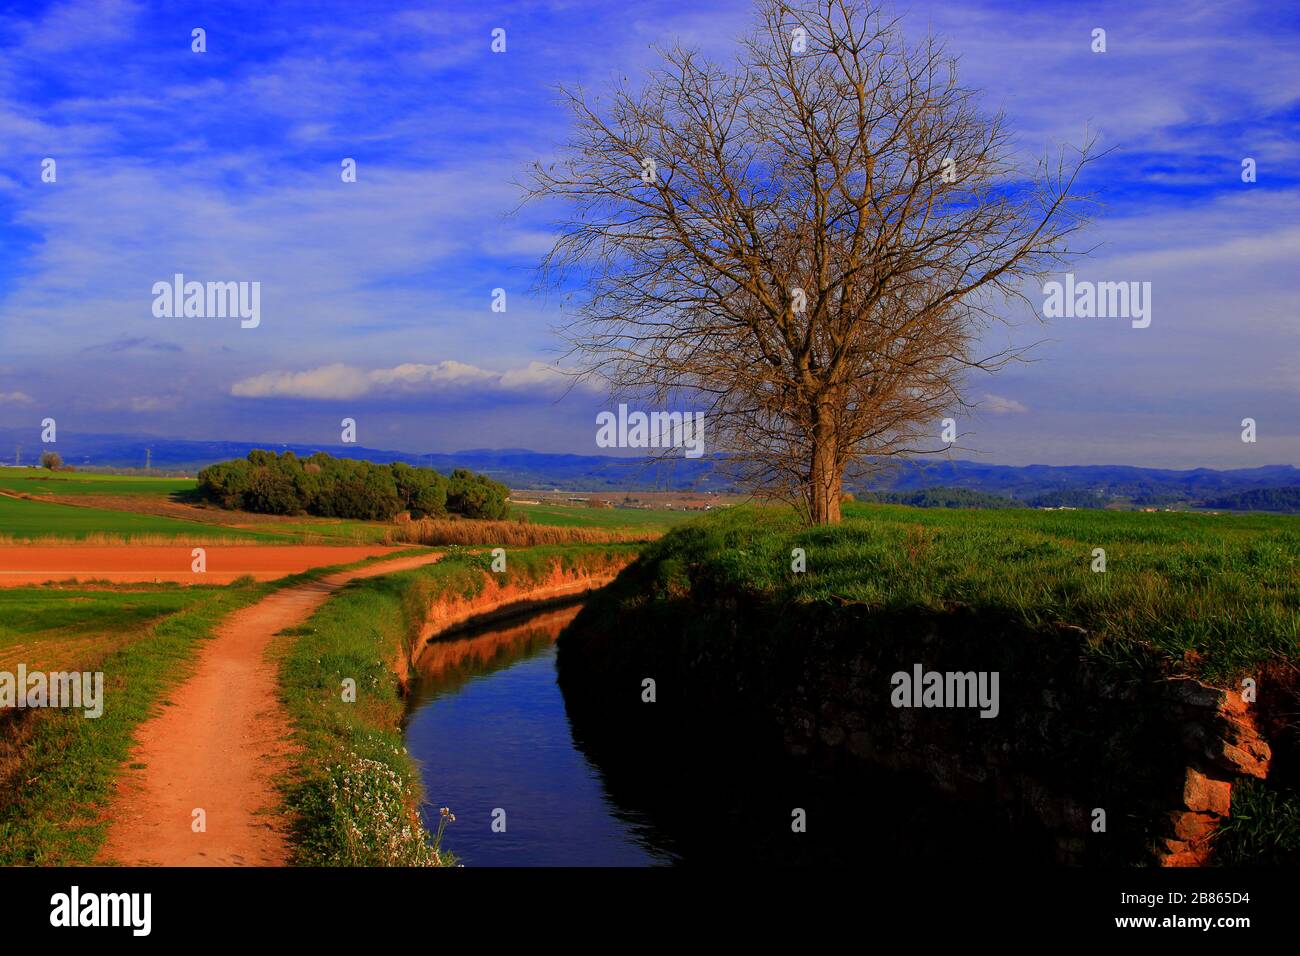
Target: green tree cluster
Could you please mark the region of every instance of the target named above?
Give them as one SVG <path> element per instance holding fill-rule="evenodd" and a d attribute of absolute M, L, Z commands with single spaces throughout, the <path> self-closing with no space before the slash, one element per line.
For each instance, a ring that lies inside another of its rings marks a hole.
<path fill-rule="evenodd" d="M 246 457 L 206 467 L 198 475 L 199 494 L 224 508 L 279 515 L 311 515 L 369 520 L 387 520 L 406 510 L 415 518 L 457 514 L 471 518 L 500 519 L 507 515 L 509 488 L 484 476 L 458 468 L 449 478 L 430 468 L 417 468 L 398 461 L 388 465 L 349 459 L 338 459 L 320 451 L 305 459 L 287 451 L 279 455 L 259 448 Z"/>

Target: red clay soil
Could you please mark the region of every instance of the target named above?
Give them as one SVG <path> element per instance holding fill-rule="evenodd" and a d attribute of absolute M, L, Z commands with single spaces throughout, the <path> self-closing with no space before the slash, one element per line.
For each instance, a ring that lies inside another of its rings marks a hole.
<path fill-rule="evenodd" d="M 277 695 L 276 668 L 266 659 L 274 634 L 302 623 L 333 593 L 352 580 L 404 570 L 439 560 L 440 553 L 390 560 L 282 590 L 228 617 L 199 653 L 194 674 L 170 693 L 171 704 L 139 726 L 132 751 L 120 776 L 101 861 L 134 865 L 213 866 L 242 865 L 276 866 L 288 863 L 287 821 L 275 812 L 280 799 L 272 782 L 287 766 L 293 752 L 288 738 L 290 721 Z M 194 809 L 206 811 L 206 832 L 193 832 Z M 336 563 L 341 551 L 366 549 L 321 548 L 330 555 L 324 563 Z M 272 552 L 296 549 L 267 548 Z"/>
<path fill-rule="evenodd" d="M 107 581 L 115 583 L 170 582 L 193 584 L 227 584 L 246 574 L 258 580 L 270 580 L 322 566 L 346 564 L 399 550 L 380 546 L 206 546 L 206 573 L 192 572 L 192 545 L 150 546 L 117 545 L 99 546 L 13 546 L 0 546 L 0 588 L 63 581 Z"/>

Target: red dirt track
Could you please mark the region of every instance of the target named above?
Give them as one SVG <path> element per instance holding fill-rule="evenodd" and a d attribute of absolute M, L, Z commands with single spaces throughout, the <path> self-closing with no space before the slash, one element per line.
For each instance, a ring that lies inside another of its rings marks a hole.
<path fill-rule="evenodd" d="M 292 762 L 291 722 L 279 697 L 277 666 L 267 657 L 276 633 L 306 621 L 328 598 L 351 581 L 410 569 L 438 561 L 442 553 L 428 553 L 377 563 L 283 589 L 228 616 L 199 651 L 193 674 L 160 701 L 153 716 L 137 727 L 134 744 L 116 787 L 100 862 L 134 865 L 197 866 L 283 865 L 289 862 L 288 821 L 280 810 L 275 780 Z M 203 809 L 206 828 L 195 829 L 195 809 Z"/>
<path fill-rule="evenodd" d="M 247 574 L 260 581 L 275 579 L 316 567 L 346 564 L 399 550 L 381 546 L 206 546 L 206 573 L 192 572 L 193 545 L 153 546 L 112 545 L 104 546 L 11 546 L 0 546 L 0 588 L 66 581 L 106 581 L 114 583 L 168 582 L 223 585 Z"/>

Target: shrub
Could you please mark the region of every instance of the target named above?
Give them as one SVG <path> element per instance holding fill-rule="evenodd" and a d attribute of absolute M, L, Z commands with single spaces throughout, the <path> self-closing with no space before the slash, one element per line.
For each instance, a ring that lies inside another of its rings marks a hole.
<path fill-rule="evenodd" d="M 406 510 L 415 518 L 444 516 L 447 512 L 447 495 L 448 481 L 444 476 L 431 469 L 418 469 L 397 461 L 390 466 L 395 480 L 397 492 Z"/>
<path fill-rule="evenodd" d="M 505 518 L 508 512 L 507 498 L 510 490 L 505 485 L 463 469 L 456 469 L 451 476 L 447 497 L 448 509 L 465 517 L 498 520 Z"/>
<path fill-rule="evenodd" d="M 268 514 L 291 515 L 303 510 L 300 498 L 292 478 L 282 470 L 274 466 L 258 466 L 253 468 L 247 486 L 243 492 L 242 502 L 245 510 Z"/>
<path fill-rule="evenodd" d="M 317 516 L 369 520 L 389 520 L 402 511 L 409 511 L 413 518 L 443 518 L 451 512 L 473 518 L 500 519 L 507 515 L 507 486 L 465 470 L 457 470 L 450 479 L 432 469 L 418 468 L 399 462 L 390 465 L 336 458 L 320 452 L 303 461 L 290 451 L 279 455 L 260 449 L 251 451 L 246 459 L 220 463 L 201 470 L 198 477 L 200 495 L 224 508 L 279 515 L 310 514 Z"/>

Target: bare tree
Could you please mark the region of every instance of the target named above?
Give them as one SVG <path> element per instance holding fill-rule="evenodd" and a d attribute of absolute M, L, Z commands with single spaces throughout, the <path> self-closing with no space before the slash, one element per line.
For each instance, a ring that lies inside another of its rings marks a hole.
<path fill-rule="evenodd" d="M 974 91 L 959 86 L 955 62 L 932 36 L 910 44 L 898 23 L 866 0 L 759 0 L 757 25 L 732 66 L 717 65 L 679 46 L 661 52 L 663 62 L 638 89 L 624 82 L 591 102 L 580 88 L 562 91 L 575 117 L 575 134 L 553 166 L 536 166 L 528 197 L 566 199 L 568 212 L 542 268 L 543 283 L 581 287 L 577 320 L 565 329 L 583 375 L 603 378 L 613 393 L 660 403 L 691 401 L 707 406 L 710 451 L 722 452 L 760 489 L 795 501 L 813 524 L 838 522 L 843 475 L 934 444 L 923 429 L 962 406 L 961 388 L 970 369 L 996 369 L 1020 353 L 975 354 L 984 332 L 1021 293 L 1021 286 L 1073 256 L 1067 241 L 1085 222 L 1075 184 L 1093 144 L 1022 170 L 1015 165 L 1002 115 L 981 112 Z"/>

